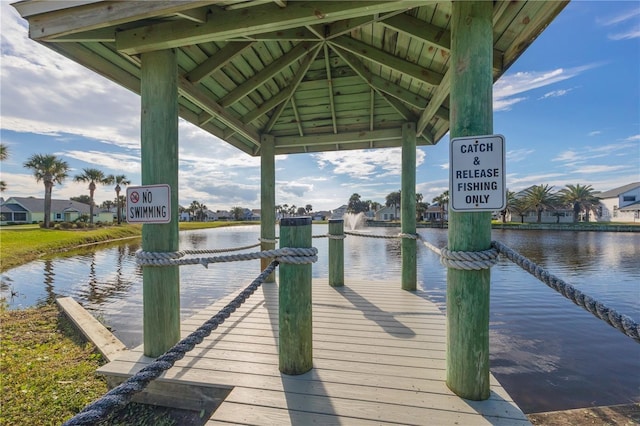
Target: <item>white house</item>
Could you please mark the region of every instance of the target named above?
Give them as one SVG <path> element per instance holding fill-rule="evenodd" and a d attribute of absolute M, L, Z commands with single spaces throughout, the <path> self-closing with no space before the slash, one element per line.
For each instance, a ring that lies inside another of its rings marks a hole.
<path fill-rule="evenodd" d="M 383 207 L 375 212 L 375 221 L 385 221 L 396 220 L 400 219 L 398 212 L 400 211 L 394 205 L 388 206 Z"/>
<path fill-rule="evenodd" d="M 596 197 L 600 199 L 599 213 L 597 220 L 601 222 L 640 222 L 640 182 L 634 182 L 611 190 L 596 194 Z"/>

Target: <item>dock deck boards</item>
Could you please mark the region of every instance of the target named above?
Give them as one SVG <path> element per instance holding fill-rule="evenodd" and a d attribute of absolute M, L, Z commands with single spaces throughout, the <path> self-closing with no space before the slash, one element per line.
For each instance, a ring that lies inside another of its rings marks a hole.
<path fill-rule="evenodd" d="M 231 389 L 230 393 L 209 419 L 207 425 L 230 424 L 275 425 L 293 424 L 352 425 L 384 424 L 421 425 L 529 425 L 527 418 L 492 376 L 490 400 L 478 402 L 461 399 L 447 388 L 445 366 L 446 332 L 445 317 L 423 292 L 402 291 L 398 283 L 348 280 L 343 288 L 331 288 L 323 279 L 313 279 L 313 370 L 301 375 L 288 377 L 278 371 L 278 293 L 276 284 L 264 284 L 230 318 L 158 380 L 167 383 L 181 383 L 194 386 L 202 385 Z M 99 369 L 99 373 L 114 377 L 128 377 L 153 360 L 142 355 L 142 347 L 138 347 Z M 232 299 L 234 295 L 217 302 L 182 323 L 183 337 L 195 330 Z"/>

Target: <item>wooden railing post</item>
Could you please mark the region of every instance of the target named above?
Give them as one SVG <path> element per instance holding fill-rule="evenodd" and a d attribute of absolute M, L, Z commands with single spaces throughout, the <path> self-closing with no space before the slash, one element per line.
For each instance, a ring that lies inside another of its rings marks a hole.
<path fill-rule="evenodd" d="M 312 264 L 290 264 L 282 263 L 279 268 L 279 368 L 282 373 L 292 375 L 302 374 L 312 369 L 312 296 L 311 292 L 312 274 Z M 310 248 L 312 240 L 310 217 L 281 218 L 280 225 L 280 248 L 290 247 L 295 248 Z"/>
<path fill-rule="evenodd" d="M 344 219 L 329 219 L 328 224 L 328 232 L 329 236 L 334 236 L 339 238 L 333 238 L 329 237 L 328 245 L 329 269 L 329 285 L 333 287 L 344 286 Z"/>

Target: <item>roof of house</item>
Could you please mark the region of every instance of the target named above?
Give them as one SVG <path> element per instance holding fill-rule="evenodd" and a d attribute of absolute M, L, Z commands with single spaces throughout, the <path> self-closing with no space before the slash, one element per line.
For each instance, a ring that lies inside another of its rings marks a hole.
<path fill-rule="evenodd" d="M 90 210 L 90 206 L 87 204 L 71 200 L 61 200 L 51 199 L 51 212 L 76 211 L 89 214 Z M 31 212 L 44 212 L 44 199 L 32 197 L 11 197 L 3 203 L 3 207 L 16 203 L 22 206 L 27 210 Z"/>
<path fill-rule="evenodd" d="M 609 198 L 617 198 L 621 194 L 628 192 L 639 187 L 640 187 L 640 182 L 635 182 L 626 185 L 603 192 L 594 195 L 598 198 L 602 199 Z"/>
<path fill-rule="evenodd" d="M 618 209 L 621 211 L 636 211 L 640 210 L 640 200 L 635 202 L 620 208 Z"/>

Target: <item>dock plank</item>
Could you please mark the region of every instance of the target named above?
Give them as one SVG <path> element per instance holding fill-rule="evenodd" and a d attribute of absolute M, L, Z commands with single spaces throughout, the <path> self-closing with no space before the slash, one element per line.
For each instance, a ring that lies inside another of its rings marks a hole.
<path fill-rule="evenodd" d="M 418 424 L 529 425 L 527 418 L 491 375 L 491 397 L 485 401 L 468 401 L 455 396 L 446 385 L 446 321 L 439 309 L 422 294 L 404 291 L 385 282 L 363 281 L 349 283 L 345 288 L 333 289 L 323 280 L 313 279 L 313 370 L 301 375 L 287 376 L 278 371 L 278 293 L 276 284 L 265 284 L 201 344 L 188 353 L 157 381 L 161 382 L 199 384 L 231 390 L 206 424 L 336 424 Z M 153 360 L 143 356 L 140 346 L 101 368 L 98 373 L 114 377 L 126 378 Z M 193 331 L 231 300 L 230 296 L 205 309 L 182 323 L 183 337 Z"/>

